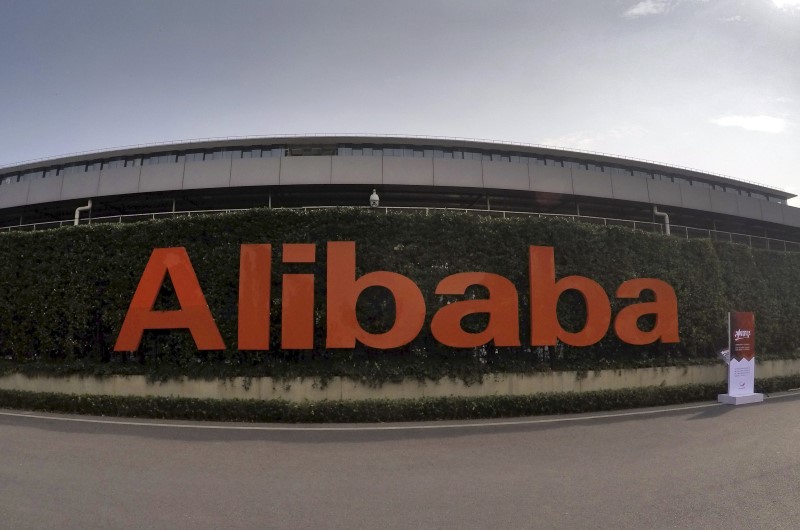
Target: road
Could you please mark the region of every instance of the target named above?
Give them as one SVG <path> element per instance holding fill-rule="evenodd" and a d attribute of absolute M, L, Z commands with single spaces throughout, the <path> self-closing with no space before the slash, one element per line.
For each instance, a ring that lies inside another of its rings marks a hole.
<path fill-rule="evenodd" d="M 800 393 L 773 396 L 762 404 L 734 407 L 708 403 L 674 409 L 517 420 L 384 425 L 298 426 L 198 423 L 92 418 L 0 411 L 0 528 L 541 528 L 797 528 L 800 523 Z"/>

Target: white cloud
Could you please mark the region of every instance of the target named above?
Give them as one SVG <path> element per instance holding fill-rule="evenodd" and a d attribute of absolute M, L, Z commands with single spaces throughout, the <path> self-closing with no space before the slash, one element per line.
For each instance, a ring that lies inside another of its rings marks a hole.
<path fill-rule="evenodd" d="M 714 124 L 725 127 L 738 127 L 752 131 L 765 132 L 774 134 L 781 133 L 787 128 L 787 122 L 783 119 L 764 115 L 750 116 L 729 115 L 710 120 Z"/>
<path fill-rule="evenodd" d="M 772 0 L 776 7 L 780 9 L 800 9 L 800 0 Z"/>
<path fill-rule="evenodd" d="M 723 22 L 740 22 L 744 21 L 744 18 L 740 15 L 737 15 L 733 16 L 722 19 Z"/>
<path fill-rule="evenodd" d="M 645 16 L 656 15 L 662 14 L 668 10 L 670 6 L 670 0 L 644 0 L 629 8 L 623 15 L 625 18 L 637 18 Z"/>
<path fill-rule="evenodd" d="M 580 131 L 557 137 L 552 137 L 542 140 L 541 143 L 545 145 L 583 150 L 590 150 L 598 148 L 598 144 L 602 144 L 605 142 L 643 134 L 645 130 L 643 127 L 636 125 L 631 125 L 600 131 L 591 132 L 585 131 Z"/>

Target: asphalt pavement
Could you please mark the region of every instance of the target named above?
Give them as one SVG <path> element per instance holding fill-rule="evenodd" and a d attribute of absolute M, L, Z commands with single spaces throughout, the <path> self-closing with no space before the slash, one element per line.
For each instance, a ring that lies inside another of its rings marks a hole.
<path fill-rule="evenodd" d="M 765 403 L 736 407 L 706 403 L 670 409 L 652 409 L 602 414 L 462 422 L 368 425 L 284 425 L 175 422 L 55 415 L 0 410 L 0 528 L 643 528 L 800 528 L 800 392 L 771 396 Z"/>

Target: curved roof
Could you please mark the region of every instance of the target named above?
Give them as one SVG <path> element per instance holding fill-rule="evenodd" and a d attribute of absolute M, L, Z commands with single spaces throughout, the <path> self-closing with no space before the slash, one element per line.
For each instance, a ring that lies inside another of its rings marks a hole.
<path fill-rule="evenodd" d="M 6 175 L 24 172 L 39 168 L 67 165 L 85 161 L 99 161 L 128 156 L 144 156 L 157 153 L 244 147 L 258 145 L 307 146 L 316 145 L 334 147 L 346 144 L 453 148 L 472 149 L 487 153 L 524 153 L 559 159 L 591 162 L 599 165 L 625 167 L 653 172 L 682 175 L 713 183 L 736 185 L 763 192 L 786 200 L 797 196 L 779 188 L 752 181 L 687 167 L 672 165 L 661 162 L 592 151 L 568 149 L 538 144 L 529 144 L 466 138 L 431 136 L 354 135 L 319 135 L 248 136 L 211 138 L 134 145 L 94 151 L 88 151 L 26 161 L 0 167 L 0 179 Z"/>

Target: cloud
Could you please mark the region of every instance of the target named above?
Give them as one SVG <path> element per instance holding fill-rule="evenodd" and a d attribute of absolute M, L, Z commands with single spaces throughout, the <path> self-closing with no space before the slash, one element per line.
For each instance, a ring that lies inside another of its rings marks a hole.
<path fill-rule="evenodd" d="M 787 126 L 785 119 L 763 115 L 749 116 L 729 115 L 709 120 L 714 124 L 725 127 L 739 127 L 750 131 L 765 132 L 775 134 L 784 132 Z"/>
<path fill-rule="evenodd" d="M 637 125 L 629 125 L 610 129 L 603 131 L 587 132 L 589 131 L 580 131 L 557 137 L 553 137 L 547 138 L 541 141 L 542 144 L 556 147 L 562 147 L 583 150 L 591 150 L 606 141 L 644 134 L 645 129 Z"/>
<path fill-rule="evenodd" d="M 626 18 L 637 18 L 645 16 L 664 14 L 670 7 L 670 0 L 643 0 L 630 8 L 622 15 Z"/>
<path fill-rule="evenodd" d="M 723 22 L 743 22 L 744 18 L 740 15 L 736 15 L 734 16 L 733 16 L 722 19 Z"/>
<path fill-rule="evenodd" d="M 793 9 L 800 9 L 800 0 L 772 0 L 776 7 L 786 10 Z"/>

